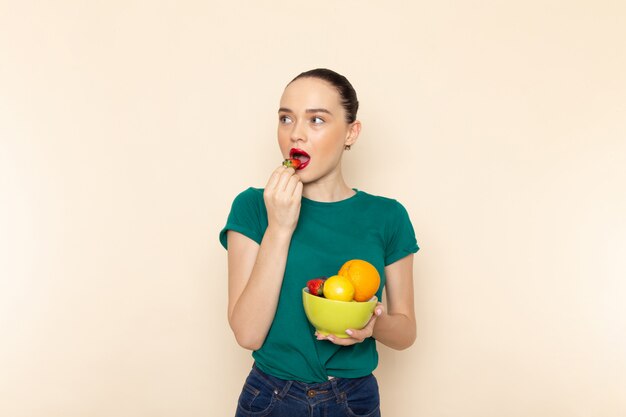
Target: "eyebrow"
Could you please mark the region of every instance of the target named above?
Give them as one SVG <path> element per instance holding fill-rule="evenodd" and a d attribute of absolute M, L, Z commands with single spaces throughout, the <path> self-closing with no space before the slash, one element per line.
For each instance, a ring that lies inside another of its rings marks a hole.
<path fill-rule="evenodd" d="M 332 114 L 329 110 L 322 108 L 313 108 L 311 109 L 306 109 L 305 112 L 308 113 L 326 113 L 332 115 Z M 292 109 L 282 107 L 280 108 L 279 108 L 278 112 L 282 112 L 293 113 Z"/>

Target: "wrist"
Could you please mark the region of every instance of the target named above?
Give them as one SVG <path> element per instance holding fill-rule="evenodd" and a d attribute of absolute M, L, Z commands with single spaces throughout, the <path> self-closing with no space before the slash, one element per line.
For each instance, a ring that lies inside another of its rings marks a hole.
<path fill-rule="evenodd" d="M 264 234 L 280 239 L 288 239 L 290 240 L 294 230 L 293 228 L 288 227 L 281 225 L 269 224 Z"/>

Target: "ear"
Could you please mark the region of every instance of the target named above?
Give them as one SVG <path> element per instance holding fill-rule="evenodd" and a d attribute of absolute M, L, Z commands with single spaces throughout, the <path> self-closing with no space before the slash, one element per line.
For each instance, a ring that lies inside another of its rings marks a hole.
<path fill-rule="evenodd" d="M 349 130 L 345 140 L 344 145 L 353 145 L 357 140 L 361 130 L 361 122 L 358 120 L 356 120 L 350 124 Z"/>

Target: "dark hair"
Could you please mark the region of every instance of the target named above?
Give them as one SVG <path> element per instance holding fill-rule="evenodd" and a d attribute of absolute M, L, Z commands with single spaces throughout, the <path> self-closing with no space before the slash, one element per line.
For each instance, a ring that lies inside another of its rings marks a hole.
<path fill-rule="evenodd" d="M 304 72 L 303 72 L 294 78 L 290 83 L 301 78 L 317 78 L 328 82 L 337 90 L 340 96 L 342 105 L 346 112 L 346 119 L 348 123 L 355 122 L 359 105 L 357 97 L 356 91 L 346 77 L 329 69 L 323 68 L 318 68 Z"/>

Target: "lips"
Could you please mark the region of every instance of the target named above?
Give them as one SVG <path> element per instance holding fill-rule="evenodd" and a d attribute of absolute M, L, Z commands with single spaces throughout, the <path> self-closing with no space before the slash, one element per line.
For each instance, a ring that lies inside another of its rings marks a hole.
<path fill-rule="evenodd" d="M 290 158 L 297 159 L 301 162 L 300 167 L 299 165 L 298 170 L 301 170 L 305 168 L 309 163 L 311 158 L 310 157 L 306 152 L 300 149 L 296 148 L 292 148 L 289 154 Z"/>

